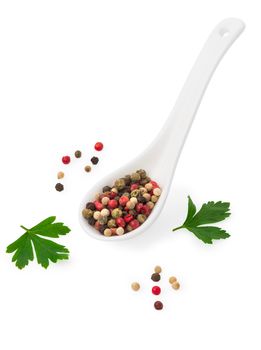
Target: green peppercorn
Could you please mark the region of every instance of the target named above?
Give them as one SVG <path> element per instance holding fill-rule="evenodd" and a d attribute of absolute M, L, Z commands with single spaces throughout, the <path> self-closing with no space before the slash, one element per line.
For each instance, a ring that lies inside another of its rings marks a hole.
<path fill-rule="evenodd" d="M 108 219 L 106 216 L 101 216 L 98 220 L 99 223 L 103 225 L 107 223 Z"/>
<path fill-rule="evenodd" d="M 137 217 L 137 219 L 141 224 L 144 223 L 147 218 L 144 214 L 139 214 Z"/>
<path fill-rule="evenodd" d="M 134 189 L 131 193 L 131 197 L 139 197 L 137 196 L 141 193 L 140 192 L 137 188 L 135 191 Z"/>
<path fill-rule="evenodd" d="M 111 228 L 115 228 L 116 226 L 116 221 L 114 219 L 110 219 L 107 224 L 108 227 Z"/>
<path fill-rule="evenodd" d="M 125 186 L 125 181 L 122 177 L 121 179 L 116 180 L 114 186 L 119 190 L 123 189 Z"/>
<path fill-rule="evenodd" d="M 146 175 L 146 171 L 142 169 L 138 169 L 140 170 L 137 170 L 137 173 L 140 175 L 141 179 L 146 179 L 147 173 Z"/>
<path fill-rule="evenodd" d="M 128 232 L 132 231 L 133 230 L 131 226 L 129 225 L 127 225 L 127 228 L 126 228 Z"/>
<path fill-rule="evenodd" d="M 118 218 L 122 216 L 122 210 L 121 210 L 118 208 L 117 208 L 113 210 L 111 214 L 113 218 Z"/>
<path fill-rule="evenodd" d="M 141 195 L 142 195 L 148 192 L 146 188 L 144 187 L 140 187 L 139 190 Z"/>
<path fill-rule="evenodd" d="M 76 152 L 74 153 L 76 158 L 81 158 L 81 156 L 82 154 L 80 150 L 76 150 L 78 151 L 74 151 Z"/>
<path fill-rule="evenodd" d="M 123 196 L 130 197 L 130 193 L 129 192 L 125 192 L 121 195 Z"/>
<path fill-rule="evenodd" d="M 141 180 L 141 177 L 139 173 L 135 172 L 136 173 L 132 173 L 131 176 L 131 181 L 133 182 L 137 182 Z"/>
<path fill-rule="evenodd" d="M 59 192 L 63 191 L 64 189 L 64 188 L 63 184 L 59 183 L 58 182 L 55 186 L 55 189 Z"/>
<path fill-rule="evenodd" d="M 94 156 L 94 157 L 91 158 L 92 165 L 93 164 L 95 165 L 98 164 L 99 160 L 99 158 Z"/>
<path fill-rule="evenodd" d="M 88 209 L 84 208 L 82 212 L 83 217 L 85 218 L 89 218 L 93 216 L 93 211 L 90 209 Z"/>
<path fill-rule="evenodd" d="M 133 209 L 130 209 L 128 213 L 132 215 L 134 217 L 138 216 L 137 215 L 137 211 Z"/>

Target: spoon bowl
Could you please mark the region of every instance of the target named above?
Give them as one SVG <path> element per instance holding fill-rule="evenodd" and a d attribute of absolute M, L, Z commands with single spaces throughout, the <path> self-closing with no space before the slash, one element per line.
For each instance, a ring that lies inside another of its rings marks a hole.
<path fill-rule="evenodd" d="M 224 20 L 216 26 L 207 40 L 192 69 L 174 107 L 159 134 L 149 147 L 138 156 L 122 167 L 114 171 L 95 184 L 85 195 L 80 206 L 79 216 L 81 226 L 91 237 L 106 241 L 125 240 L 136 236 L 147 230 L 150 226 L 158 217 L 165 203 L 177 164 L 180 154 L 194 118 L 207 86 L 218 64 L 229 48 L 241 33 L 244 29 L 244 23 L 238 19 L 230 18 Z M 144 169 L 152 179 L 158 183 L 162 191 L 161 195 L 147 220 L 136 229 L 121 236 L 115 236 L 107 237 L 101 234 L 82 217 L 82 211 L 85 207 L 86 203 L 94 199 L 96 193 L 101 192 L 102 186 L 113 184 L 116 179 L 123 177 L 127 174 L 132 173 L 139 169 Z"/>

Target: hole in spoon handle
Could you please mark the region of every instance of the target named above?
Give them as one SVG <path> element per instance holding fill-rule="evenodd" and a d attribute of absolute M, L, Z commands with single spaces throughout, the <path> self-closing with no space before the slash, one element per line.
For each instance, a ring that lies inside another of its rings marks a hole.
<path fill-rule="evenodd" d="M 151 146 L 151 150 L 156 152 L 159 147 L 167 151 L 162 154 L 159 162 L 159 166 L 169 167 L 170 173 L 173 174 L 181 151 L 202 98 L 210 80 L 218 64 L 226 52 L 244 29 L 244 23 L 238 19 L 229 18 L 224 20 L 216 26 L 210 35 L 202 49 L 192 69 L 178 98 L 176 103 L 159 135 Z"/>

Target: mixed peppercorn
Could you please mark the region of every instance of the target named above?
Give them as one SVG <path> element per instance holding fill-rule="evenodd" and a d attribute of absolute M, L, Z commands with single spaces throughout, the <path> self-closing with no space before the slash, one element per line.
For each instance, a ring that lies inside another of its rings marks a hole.
<path fill-rule="evenodd" d="M 161 275 L 160 275 L 162 271 L 161 267 L 157 265 L 154 269 L 154 273 L 151 276 L 151 280 L 154 282 L 159 282 L 161 279 Z M 169 276 L 169 282 L 174 290 L 178 290 L 180 287 L 180 285 L 175 276 L 171 276 L 170 278 Z M 157 296 L 161 294 L 161 289 L 158 285 L 154 285 L 151 289 L 152 294 Z M 160 301 L 158 300 L 154 302 L 154 308 L 157 310 L 162 310 L 163 308 L 163 303 Z M 132 290 L 135 291 L 139 291 L 140 289 L 140 284 L 137 282 L 133 282 L 131 285 Z"/>
<path fill-rule="evenodd" d="M 71 163 L 71 157 L 68 155 L 64 155 L 61 160 L 64 165 L 67 165 Z M 102 151 L 104 146 L 102 142 L 96 142 L 94 146 L 94 149 L 97 151 Z M 64 185 L 60 183 L 58 183 L 55 185 L 55 189 L 59 192 L 60 192 L 64 190 Z M 90 160 L 93 165 L 97 165 L 99 161 L 99 158 L 95 156 L 93 156 Z M 77 158 L 78 159 L 82 157 L 82 153 L 80 150 L 76 150 L 74 153 L 75 158 Z M 86 165 L 84 168 L 85 172 L 87 172 L 87 173 L 91 172 L 92 168 L 90 165 Z M 59 179 L 63 179 L 64 177 L 64 172 L 60 171 L 57 174 L 57 178 Z"/>
<path fill-rule="evenodd" d="M 116 180 L 113 187 L 107 186 L 103 187 L 102 193 L 96 195 L 96 199 L 92 202 L 88 202 L 82 212 L 83 217 L 87 220 L 89 224 L 102 234 L 107 237 L 118 235 L 122 235 L 136 229 L 145 222 L 153 209 L 161 194 L 161 190 L 158 184 L 149 178 L 145 170 L 141 169 L 132 174 Z"/>

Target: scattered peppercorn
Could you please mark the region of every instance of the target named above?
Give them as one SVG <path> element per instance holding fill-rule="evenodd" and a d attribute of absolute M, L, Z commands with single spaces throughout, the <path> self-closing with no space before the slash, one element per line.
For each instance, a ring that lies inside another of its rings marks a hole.
<path fill-rule="evenodd" d="M 172 286 L 173 289 L 178 290 L 180 287 L 179 281 L 178 283 L 177 281 L 173 283 Z"/>
<path fill-rule="evenodd" d="M 65 164 L 69 164 L 71 160 L 70 157 L 71 156 L 63 156 L 62 158 L 62 162 Z"/>
<path fill-rule="evenodd" d="M 86 172 L 90 172 L 91 170 L 91 166 L 87 165 L 88 166 L 84 166 L 86 167 L 84 168 Z"/>
<path fill-rule="evenodd" d="M 94 157 L 91 158 L 92 165 L 93 164 L 95 165 L 98 164 L 99 160 L 99 158 L 94 156 Z"/>
<path fill-rule="evenodd" d="M 158 286 L 153 286 L 152 289 L 152 293 L 155 295 L 159 295 L 161 292 L 161 288 Z"/>
<path fill-rule="evenodd" d="M 137 282 L 133 282 L 131 285 L 131 287 L 134 291 L 138 291 L 140 288 L 140 284 Z"/>
<path fill-rule="evenodd" d="M 83 153 L 79 150 L 77 150 L 77 152 L 76 150 L 74 154 L 76 158 L 81 158 L 82 154 Z"/>
<path fill-rule="evenodd" d="M 163 303 L 160 301 L 156 301 L 154 304 L 154 308 L 157 310 L 162 310 L 163 308 Z"/>
<path fill-rule="evenodd" d="M 159 273 L 153 273 L 151 276 L 152 281 L 157 282 L 161 279 L 161 277 Z"/>
<path fill-rule="evenodd" d="M 112 187 L 110 186 L 104 186 L 102 189 L 102 193 L 97 193 L 93 202 L 88 202 L 85 209 L 90 209 L 93 213 L 94 221 L 89 219 L 86 211 L 83 211 L 83 215 L 87 220 L 95 229 L 104 234 L 105 229 L 113 230 L 110 235 L 109 231 L 106 231 L 105 236 L 121 235 L 130 232 L 136 229 L 146 221 L 154 207 L 161 193 L 159 186 L 156 182 L 151 180 L 147 175 L 146 170 L 140 169 L 130 175 L 125 175 L 124 177 L 116 179 Z M 90 166 L 86 166 L 85 170 L 90 172 Z M 93 159 L 98 157 L 93 157 L 92 162 L 93 164 Z"/>
<path fill-rule="evenodd" d="M 64 173 L 61 171 L 57 173 L 57 177 L 58 179 L 62 179 L 64 177 Z"/>
<path fill-rule="evenodd" d="M 177 281 L 177 278 L 173 276 L 172 275 L 169 279 L 169 283 L 172 284 Z"/>
<path fill-rule="evenodd" d="M 94 147 L 96 151 L 101 151 L 103 148 L 104 147 L 102 142 L 97 142 Z"/>
<path fill-rule="evenodd" d="M 55 189 L 59 192 L 63 191 L 64 189 L 64 188 L 63 184 L 59 183 L 58 182 L 55 186 Z"/>
<path fill-rule="evenodd" d="M 161 267 L 157 265 L 156 267 L 155 265 L 154 272 L 157 273 L 161 273 L 162 272 L 162 268 Z"/>

